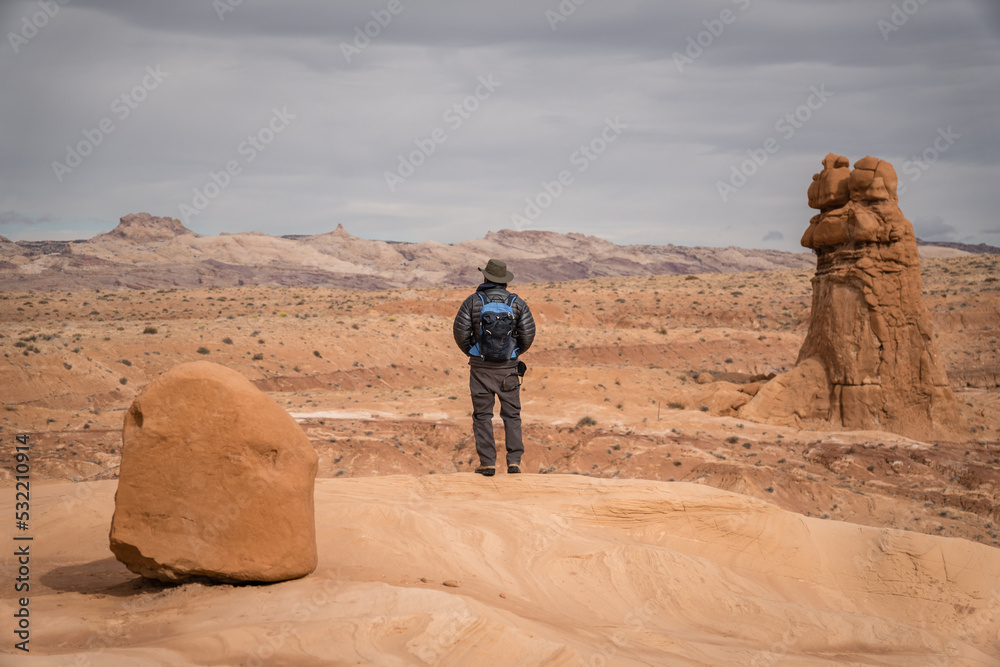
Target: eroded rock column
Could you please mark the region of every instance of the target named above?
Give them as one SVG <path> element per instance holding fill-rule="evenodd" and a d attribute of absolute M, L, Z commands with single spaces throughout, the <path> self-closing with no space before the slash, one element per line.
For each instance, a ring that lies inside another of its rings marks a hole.
<path fill-rule="evenodd" d="M 957 406 L 940 359 L 931 317 L 922 301 L 918 250 L 912 226 L 899 209 L 896 172 L 890 163 L 869 156 L 858 161 L 851 171 L 846 157 L 830 154 L 823 160 L 824 170 L 814 176 L 808 191 L 809 206 L 821 212 L 812 218 L 800 242 L 818 253 L 809 330 L 794 369 L 770 382 L 740 413 L 751 419 L 780 422 L 825 421 L 850 429 L 883 429 L 915 437 L 953 436 L 958 423 Z"/>

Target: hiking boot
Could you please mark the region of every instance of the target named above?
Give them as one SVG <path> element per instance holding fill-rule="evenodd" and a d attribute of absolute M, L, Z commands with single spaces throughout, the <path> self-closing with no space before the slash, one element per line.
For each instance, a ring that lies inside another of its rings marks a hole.
<path fill-rule="evenodd" d="M 515 464 L 508 466 L 507 471 L 508 474 L 520 474 L 521 472 L 519 465 Z"/>
<path fill-rule="evenodd" d="M 495 466 L 485 466 L 481 465 L 476 468 L 474 472 L 482 475 L 486 477 L 495 476 Z"/>

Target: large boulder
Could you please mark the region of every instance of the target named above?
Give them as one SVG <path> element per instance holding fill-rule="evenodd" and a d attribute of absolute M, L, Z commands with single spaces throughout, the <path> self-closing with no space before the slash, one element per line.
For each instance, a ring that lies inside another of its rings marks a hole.
<path fill-rule="evenodd" d="M 822 421 L 850 429 L 882 429 L 914 437 L 954 437 L 958 424 L 957 404 L 947 379 L 934 334 L 931 316 L 922 302 L 919 256 L 911 223 L 903 215 L 898 204 L 896 172 L 890 163 L 870 156 L 860 159 L 849 172 L 847 158 L 830 154 L 823 161 L 824 169 L 814 176 L 808 191 L 809 207 L 821 210 L 811 221 L 800 243 L 818 253 L 809 329 L 794 370 L 764 386 L 740 412 L 741 417 L 783 423 Z"/>
<path fill-rule="evenodd" d="M 124 419 L 122 460 L 110 536 L 110 549 L 131 571 L 150 578 L 173 582 L 199 575 L 227 582 L 251 581 L 268 582 L 304 577 L 315 569 L 317 562 L 313 493 L 318 458 L 308 438 L 290 415 L 239 373 L 206 361 L 177 365 L 145 387 L 129 408 Z"/>

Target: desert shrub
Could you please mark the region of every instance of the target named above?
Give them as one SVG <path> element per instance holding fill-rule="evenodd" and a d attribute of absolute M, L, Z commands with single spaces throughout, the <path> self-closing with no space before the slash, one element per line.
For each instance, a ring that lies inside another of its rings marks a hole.
<path fill-rule="evenodd" d="M 726 442 L 730 444 L 737 444 L 739 440 L 739 436 L 731 436 L 725 440 L 727 441 Z"/>
<path fill-rule="evenodd" d="M 222 339 L 223 344 L 231 345 L 233 344 L 233 340 L 229 337 L 227 336 Z"/>
<path fill-rule="evenodd" d="M 263 360 L 265 356 L 261 353 L 257 353 L 252 356 L 252 360 L 257 361 Z"/>
<path fill-rule="evenodd" d="M 576 427 L 592 426 L 597 424 L 596 420 L 589 416 L 585 416 L 577 422 Z"/>
<path fill-rule="evenodd" d="M 317 350 L 314 350 L 313 353 L 314 356 L 318 358 L 322 358 L 322 357 L 321 353 Z"/>
<path fill-rule="evenodd" d="M 126 359 L 122 359 L 118 362 L 126 366 L 132 366 L 132 362 L 130 360 Z"/>
<path fill-rule="evenodd" d="M 206 355 L 210 354 L 210 350 L 204 347 L 200 347 L 197 349 L 197 353 L 201 354 Z"/>
<path fill-rule="evenodd" d="M 118 380 L 121 385 L 125 385 L 128 383 L 128 379 L 126 377 L 122 377 Z"/>
<path fill-rule="evenodd" d="M 155 327 L 150 325 L 145 327 L 142 332 L 144 334 L 154 334 L 158 333 L 158 329 Z"/>
<path fill-rule="evenodd" d="M 685 405 L 679 402 L 671 402 L 668 404 L 668 408 L 682 410 L 685 409 Z"/>

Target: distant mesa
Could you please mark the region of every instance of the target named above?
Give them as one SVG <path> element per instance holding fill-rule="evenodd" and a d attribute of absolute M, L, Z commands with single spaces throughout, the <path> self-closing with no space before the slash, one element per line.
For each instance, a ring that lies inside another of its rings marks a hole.
<path fill-rule="evenodd" d="M 189 235 L 198 237 L 199 235 L 187 228 L 177 219 L 166 217 L 157 217 L 144 212 L 127 215 L 121 218 L 119 225 L 109 232 L 94 237 L 91 241 L 106 239 L 122 240 L 134 243 L 143 243 L 168 241 L 178 236 Z"/>
<path fill-rule="evenodd" d="M 953 435 L 958 426 L 957 403 L 948 382 L 934 334 L 931 316 L 921 299 L 921 279 L 917 244 L 911 223 L 904 217 L 898 205 L 896 173 L 891 163 L 869 156 L 857 161 L 851 171 L 847 157 L 828 154 L 808 190 L 808 206 L 818 209 L 800 243 L 818 254 L 809 329 L 794 369 L 764 386 L 739 414 L 750 419 L 788 423 L 800 421 L 827 421 L 844 428 L 886 430 L 917 438 Z"/>
<path fill-rule="evenodd" d="M 1 235 L 0 236 L 0 243 L 13 243 L 9 239 Z"/>
<path fill-rule="evenodd" d="M 201 361 L 177 365 L 150 383 L 141 391 L 125 414 L 123 429 L 123 448 L 110 535 L 110 550 L 129 570 L 148 578 L 173 582 L 199 576 L 227 582 L 274 582 L 302 577 L 312 572 L 317 564 L 313 493 L 318 457 L 305 433 L 288 413 L 241 374 L 214 363 Z"/>
<path fill-rule="evenodd" d="M 473 285 L 482 277 L 475 269 L 491 257 L 503 257 L 517 265 L 516 278 L 520 284 L 604 277 L 786 269 L 811 270 L 816 264 L 812 254 L 756 249 L 638 245 L 618 245 L 595 236 L 539 230 L 501 230 L 477 239 L 451 243 L 378 241 L 351 235 L 341 223 L 323 234 L 271 236 L 254 232 L 208 236 L 197 235 L 175 219 L 140 213 L 125 216 L 113 231 L 70 246 L 67 241 L 0 243 L 0 282 L 14 289 L 50 291 L 64 289 L 149 289 L 249 285 L 272 286 L 322 286 L 346 289 L 377 289 L 439 285 Z"/>
<path fill-rule="evenodd" d="M 971 244 L 957 242 L 941 241 L 926 241 L 918 237 L 916 240 L 918 246 L 926 247 L 928 246 L 946 248 L 951 249 L 970 254 L 1000 254 L 1000 247 L 993 246 L 985 243 Z"/>

